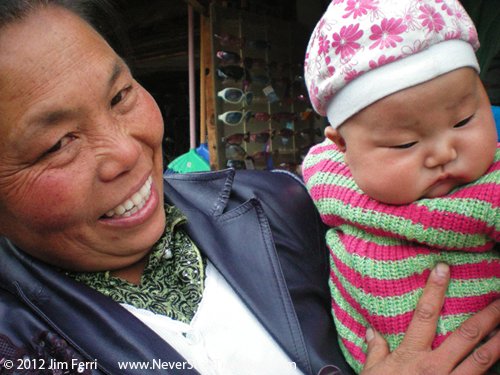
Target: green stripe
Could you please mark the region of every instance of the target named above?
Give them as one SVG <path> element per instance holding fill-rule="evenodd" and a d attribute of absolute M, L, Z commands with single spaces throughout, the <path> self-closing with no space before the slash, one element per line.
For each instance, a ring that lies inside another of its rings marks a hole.
<path fill-rule="evenodd" d="M 464 215 L 493 225 L 498 226 L 500 222 L 500 208 L 494 208 L 490 202 L 467 198 L 454 198 L 450 199 L 442 198 L 439 199 L 423 199 L 417 202 L 416 205 L 425 207 L 431 211 L 435 211 L 446 212 L 454 214 Z"/>
<path fill-rule="evenodd" d="M 329 151 L 328 151 L 317 154 L 310 154 L 304 159 L 303 164 L 303 168 L 311 168 L 315 166 L 317 164 L 323 161 L 334 161 L 336 162 L 343 163 L 343 158 L 342 154 L 337 153 L 333 153 Z"/>
<path fill-rule="evenodd" d="M 495 170 L 480 177 L 477 181 L 482 184 L 489 183 L 494 183 L 498 184 L 500 181 L 500 170 Z"/>
<path fill-rule="evenodd" d="M 462 323 L 474 314 L 466 314 L 440 317 L 437 326 L 436 335 L 444 335 L 450 332 L 454 332 Z M 359 337 L 348 327 L 344 325 L 341 321 L 334 317 L 334 320 L 339 336 L 348 341 L 352 342 L 357 346 L 361 347 L 366 354 L 367 347 L 364 338 Z M 399 347 L 404 338 L 406 331 L 401 333 L 393 334 L 383 334 L 384 338 L 387 342 L 391 351 L 392 351 Z M 363 325 L 367 327 L 367 324 Z"/>
<path fill-rule="evenodd" d="M 313 154 L 309 153 L 306 157 L 304 161 L 305 165 L 309 166 L 314 165 L 323 160 L 331 160 L 339 162 L 344 162 L 343 153 L 333 148 L 329 148 L 322 151 L 323 152 Z M 321 146 L 328 146 L 330 142 L 326 142 Z"/>
<path fill-rule="evenodd" d="M 454 315 L 440 316 L 437 327 L 437 334 L 446 334 L 454 331 L 466 320 L 473 315 L 473 312 L 468 314 L 460 314 Z"/>
<path fill-rule="evenodd" d="M 500 161 L 500 150 L 497 145 L 496 153 L 495 154 L 494 161 Z"/>
<path fill-rule="evenodd" d="M 355 184 L 354 180 L 345 176 L 339 174 L 335 174 L 327 172 L 317 172 L 310 177 L 306 184 L 306 186 L 310 189 L 315 186 L 324 184 L 329 185 L 333 185 L 334 188 L 342 187 L 343 188 L 347 188 L 359 193 L 362 193 L 362 190 Z"/>
<path fill-rule="evenodd" d="M 394 280 L 411 276 L 433 268 L 438 262 L 442 261 L 452 265 L 457 265 L 478 264 L 485 261 L 492 262 L 495 260 L 500 260 L 500 253 L 493 251 L 477 253 L 473 253 L 456 251 L 432 251 L 426 254 L 421 254 L 405 259 L 394 261 L 380 260 L 376 260 L 368 258 L 363 254 L 357 255 L 346 250 L 340 239 L 339 234 L 334 228 L 327 231 L 326 239 L 328 246 L 332 249 L 333 253 L 345 264 L 359 272 L 363 276 L 377 279 Z M 346 232 L 353 231 L 363 235 L 368 240 L 379 237 L 370 235 L 346 225 L 341 227 L 342 231 Z"/>
<path fill-rule="evenodd" d="M 328 232 L 335 231 L 336 233 L 341 232 L 347 235 L 352 236 L 364 241 L 369 242 L 376 244 L 380 246 L 399 246 L 408 244 L 410 242 L 404 240 L 393 237 L 379 236 L 371 233 L 363 229 L 358 228 L 348 224 L 342 224 L 335 228 L 331 228 Z"/>
<path fill-rule="evenodd" d="M 350 317 L 356 321 L 360 324 L 366 326 L 366 320 L 357 310 L 353 308 L 351 304 L 345 300 L 336 285 L 329 279 L 329 284 L 331 295 L 333 300 L 340 308 L 348 313 Z"/>
<path fill-rule="evenodd" d="M 400 315 L 413 310 L 421 294 L 423 286 L 402 295 L 382 297 L 373 295 L 355 287 L 338 270 L 332 261 L 331 269 L 349 294 L 356 300 L 367 310 L 369 314 L 385 316 L 387 317 Z M 344 263 L 359 271 L 363 274 L 370 274 L 371 278 L 375 273 L 378 279 L 391 280 L 397 282 L 397 279 L 421 272 L 426 269 L 431 269 L 435 263 L 430 264 L 426 261 L 429 259 L 421 259 L 422 263 L 409 263 L 410 265 L 414 264 L 418 267 L 407 269 L 398 262 L 374 262 L 355 256 L 345 258 L 345 251 L 338 249 L 334 249 L 336 254 L 342 253 L 339 258 Z M 488 294 L 499 290 L 500 286 L 500 281 L 497 277 L 488 279 L 456 280 L 451 280 L 447 292 L 447 297 L 451 297 L 455 298 L 467 296 Z M 338 302 L 343 309 L 348 309 L 348 302 L 341 299 Z M 358 321 L 362 322 L 361 317 L 357 316 L 352 316 Z M 418 270 L 424 263 L 428 263 L 428 266 Z M 334 297 L 340 299 L 340 295 Z"/>
<path fill-rule="evenodd" d="M 420 289 L 413 291 L 402 296 L 384 297 L 376 297 L 366 293 L 352 286 L 345 278 L 340 275 L 337 270 L 333 270 L 340 282 L 349 294 L 356 300 L 366 309 L 368 314 L 373 315 L 379 315 L 387 317 L 391 317 L 401 315 L 413 310 L 421 294 L 422 290 Z"/>
<path fill-rule="evenodd" d="M 423 288 L 419 288 L 398 296 L 387 296 L 385 297 L 375 296 L 355 287 L 334 268 L 333 271 L 349 295 L 353 296 L 370 315 L 377 315 L 387 317 L 392 317 L 407 313 L 414 310 L 421 295 Z M 446 295 L 447 297 L 456 298 L 467 296 L 476 296 L 498 291 L 499 287 L 498 279 L 488 279 L 479 281 L 475 280 L 459 281 L 451 280 Z"/>
<path fill-rule="evenodd" d="M 353 368 L 355 372 L 359 374 L 363 369 L 363 364 L 355 360 L 355 358 L 351 356 L 349 352 L 342 342 L 338 339 L 340 348 L 348 364 Z"/>
<path fill-rule="evenodd" d="M 440 228 L 426 228 L 421 224 L 412 222 L 410 219 L 405 219 L 397 216 L 366 209 L 361 207 L 353 207 L 335 198 L 320 199 L 315 202 L 320 214 L 325 215 L 334 213 L 341 216 L 345 220 L 358 225 L 381 230 L 399 235 L 409 240 L 435 247 L 456 248 L 468 248 L 481 246 L 488 242 L 488 238 L 483 234 L 465 234 L 449 230 L 444 230 Z"/>

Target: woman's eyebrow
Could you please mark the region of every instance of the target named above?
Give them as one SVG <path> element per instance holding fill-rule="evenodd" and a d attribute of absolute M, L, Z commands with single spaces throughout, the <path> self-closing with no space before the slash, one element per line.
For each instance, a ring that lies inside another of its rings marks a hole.
<path fill-rule="evenodd" d="M 28 122 L 31 124 L 35 124 L 43 128 L 72 118 L 77 115 L 77 110 L 73 109 L 56 109 L 51 111 L 43 112 L 36 116 Z M 127 65 L 125 63 L 122 59 L 117 59 L 112 66 L 107 84 L 107 88 L 111 89 L 123 72 L 128 69 Z"/>
<path fill-rule="evenodd" d="M 118 79 L 125 69 L 128 69 L 126 64 L 125 63 L 122 59 L 117 59 L 114 63 L 109 80 L 108 81 L 108 87 L 111 88 L 115 83 Z"/>
<path fill-rule="evenodd" d="M 53 125 L 72 118 L 72 117 L 76 116 L 76 111 L 71 109 L 63 109 L 59 110 L 44 112 L 30 120 L 29 123 L 31 125 L 37 125 L 37 127 L 43 128 L 48 126 Z"/>

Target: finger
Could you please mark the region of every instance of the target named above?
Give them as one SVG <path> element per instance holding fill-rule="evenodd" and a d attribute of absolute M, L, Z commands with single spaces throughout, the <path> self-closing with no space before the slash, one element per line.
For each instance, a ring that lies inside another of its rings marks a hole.
<path fill-rule="evenodd" d="M 466 358 L 452 373 L 454 375 L 470 375 L 483 374 L 494 364 L 500 359 L 500 333 L 497 333 L 496 335 Z"/>
<path fill-rule="evenodd" d="M 367 340 L 367 354 L 364 369 L 368 369 L 385 359 L 390 353 L 388 345 L 384 338 L 376 331 L 368 327 L 366 336 Z"/>
<path fill-rule="evenodd" d="M 467 320 L 453 333 L 447 338 L 435 352 L 438 357 L 447 358 L 458 363 L 479 344 L 479 342 L 500 324 L 500 300 L 496 300 L 487 307 Z M 489 350 L 496 349 L 497 359 L 499 350 L 498 342 L 499 332 L 494 337 L 485 344 L 480 352 L 467 357 L 466 361 L 471 363 L 467 366 L 472 366 L 476 362 L 482 359 L 474 356 L 482 355 L 484 358 Z M 496 348 L 493 346 L 496 344 Z"/>
<path fill-rule="evenodd" d="M 413 351 L 425 350 L 429 348 L 435 336 L 438 318 L 444 302 L 444 298 L 448 283 L 450 274 L 448 265 L 443 263 L 439 263 L 430 274 L 429 278 L 425 287 L 423 293 L 418 302 L 408 329 L 402 342 L 401 347 Z"/>

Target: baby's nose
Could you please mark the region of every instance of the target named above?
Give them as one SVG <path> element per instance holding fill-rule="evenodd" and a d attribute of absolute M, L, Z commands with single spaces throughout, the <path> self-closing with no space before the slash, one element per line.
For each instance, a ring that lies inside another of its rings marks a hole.
<path fill-rule="evenodd" d="M 457 158 L 457 151 L 453 145 L 442 142 L 434 147 L 432 151 L 427 155 L 425 162 L 425 166 L 428 168 L 433 168 L 445 165 Z"/>

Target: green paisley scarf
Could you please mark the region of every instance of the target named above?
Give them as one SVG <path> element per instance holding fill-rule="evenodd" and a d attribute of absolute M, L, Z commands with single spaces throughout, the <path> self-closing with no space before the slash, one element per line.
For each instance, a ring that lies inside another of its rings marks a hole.
<path fill-rule="evenodd" d="M 119 278 L 111 276 L 110 271 L 90 273 L 68 273 L 69 276 L 110 297 L 117 302 L 127 304 L 159 314 L 165 315 L 173 319 L 187 323 L 191 321 L 195 314 L 202 297 L 204 286 L 206 260 L 202 256 L 199 250 L 189 237 L 179 226 L 187 221 L 185 217 L 175 206 L 166 206 L 166 225 L 164 233 L 152 249 L 149 259 L 142 276 L 140 285 L 133 284 Z"/>

